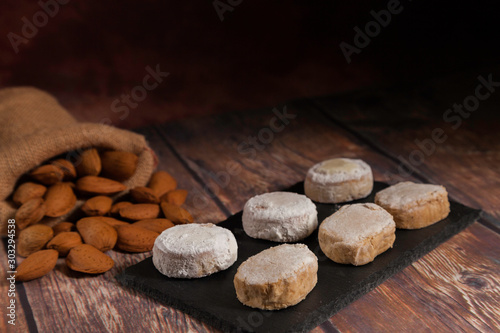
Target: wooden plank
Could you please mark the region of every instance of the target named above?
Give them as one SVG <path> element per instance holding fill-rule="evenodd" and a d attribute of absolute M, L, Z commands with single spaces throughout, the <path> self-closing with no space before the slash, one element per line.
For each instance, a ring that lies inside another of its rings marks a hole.
<path fill-rule="evenodd" d="M 284 188 L 303 179 L 308 168 L 316 162 L 332 156 L 343 156 L 363 158 L 373 167 L 376 179 L 385 181 L 393 180 L 392 175 L 397 174 L 398 164 L 392 160 L 374 152 L 369 146 L 327 119 L 315 110 L 308 108 L 307 103 L 299 103 L 288 104 L 288 111 L 298 116 L 282 131 L 276 134 L 273 140 L 259 149 L 255 148 L 255 156 L 238 149 L 242 143 L 248 143 L 269 125 L 274 115 L 271 110 L 249 111 L 246 115 L 240 114 L 223 115 L 215 117 L 192 119 L 162 126 L 158 128 L 169 144 L 173 146 L 186 163 L 204 182 L 213 186 L 214 191 L 231 212 L 239 211 L 247 199 L 255 194 Z M 380 308 L 377 304 L 390 305 L 395 310 L 385 313 L 387 323 L 394 323 L 395 327 L 405 328 L 409 319 L 405 316 L 400 316 L 399 308 L 407 308 L 407 312 L 412 310 L 416 329 L 424 320 L 429 327 L 439 327 L 446 329 L 441 322 L 454 322 L 465 327 L 477 327 L 474 309 L 465 309 L 460 320 L 451 314 L 454 310 L 454 304 L 427 289 L 426 300 L 432 300 L 436 305 L 431 310 L 435 315 L 429 316 L 430 307 L 419 296 L 408 292 L 407 287 L 393 278 L 368 295 L 368 302 L 358 301 L 332 318 L 331 322 L 341 330 L 350 330 L 350 323 L 359 323 L 359 331 L 365 331 L 378 325 Z M 435 277 L 430 275 L 425 271 L 426 261 L 424 263 L 405 270 L 400 274 L 408 277 L 408 283 L 414 280 L 422 280 L 421 275 L 427 274 L 425 281 L 429 286 L 433 285 Z M 468 287 L 457 283 L 453 276 L 444 274 L 438 282 L 448 288 L 464 294 L 469 292 Z M 224 183 L 217 175 L 227 169 L 227 164 L 237 161 L 241 168 L 237 174 Z M 485 303 L 483 310 L 490 317 L 495 314 L 488 309 L 495 304 L 477 292 L 472 297 Z M 431 252 L 431 258 L 453 258 L 445 246 Z M 462 264 L 467 271 L 477 271 L 481 265 L 479 261 L 469 261 Z M 478 238 L 481 242 L 490 237 L 497 235 L 487 229 Z M 447 246 L 456 246 L 456 242 L 461 239 L 464 244 L 473 241 L 463 237 L 446 242 Z M 491 270 L 495 273 L 499 266 L 497 262 L 492 262 Z M 475 248 L 472 244 L 465 247 L 471 251 Z M 365 320 L 359 320 L 359 313 L 363 313 Z M 200 133 L 203 133 L 203 139 L 199 140 Z M 414 179 L 411 175 L 406 179 Z M 382 330 L 388 327 L 378 327 Z"/>
<path fill-rule="evenodd" d="M 203 223 L 216 223 L 221 221 L 228 217 L 228 213 L 221 210 L 201 184 L 195 181 L 192 174 L 185 167 L 182 162 L 168 146 L 166 146 L 163 139 L 155 130 L 144 129 L 137 132 L 145 135 L 151 147 L 155 152 L 158 158 L 159 162 L 157 170 L 164 170 L 172 174 L 178 183 L 178 188 L 188 190 L 188 196 L 183 206 L 192 214 L 196 222 Z"/>
<path fill-rule="evenodd" d="M 197 221 L 218 221 L 241 209 L 245 201 L 255 194 L 283 188 L 303 179 L 308 168 L 316 162 L 332 156 L 361 157 L 372 165 L 377 180 L 388 181 L 392 173 L 397 173 L 397 163 L 373 151 L 369 145 L 333 123 L 321 113 L 304 103 L 288 103 L 288 111 L 298 116 L 280 131 L 272 132 L 273 140 L 261 146 L 249 147 L 253 136 L 264 138 L 274 116 L 272 109 L 236 114 L 192 119 L 158 127 L 161 137 L 155 131 L 144 131 L 162 163 L 159 168 L 169 170 L 179 181 L 180 186 L 199 196 L 190 195 L 188 205 Z M 125 267 L 141 260 L 146 255 L 132 255 L 112 252 L 117 264 L 112 271 L 97 277 L 87 277 L 68 270 L 60 264 L 54 273 L 45 278 L 24 284 L 34 311 L 36 323 L 40 331 L 73 331 L 82 332 L 91 330 L 156 331 L 214 331 L 210 327 L 170 308 L 161 305 L 131 290 L 124 290 L 112 277 Z M 330 324 L 322 325 L 314 331 L 334 331 L 336 325 L 341 331 L 355 329 L 363 331 L 376 327 L 381 318 L 377 304 L 387 305 L 395 311 L 385 311 L 383 318 L 397 327 L 406 327 L 408 319 L 400 314 L 399 309 L 411 304 L 410 310 L 403 311 L 407 316 L 414 313 L 416 323 L 425 321 L 429 327 L 446 327 L 439 323 L 458 320 L 452 313 L 453 303 L 435 291 L 437 278 L 440 287 L 455 295 L 471 292 L 468 285 L 459 284 L 451 273 L 455 266 L 445 266 L 445 272 L 439 277 L 433 276 L 431 270 L 443 258 L 454 258 L 452 253 L 442 246 L 428 255 L 439 258 L 420 265 L 416 264 L 402 272 L 400 280 L 395 277 L 333 317 Z M 491 300 L 474 290 L 471 294 L 474 301 L 485 299 L 486 303 L 464 308 L 458 323 L 466 327 L 480 327 L 481 321 L 489 324 Z M 465 237 L 460 246 L 472 257 L 478 242 L 496 245 L 497 235 L 483 227 L 474 237 Z M 460 262 L 460 268 L 472 272 L 480 271 L 483 260 L 480 251 L 475 261 Z M 498 268 L 498 262 L 492 261 L 489 266 L 494 273 Z M 458 243 L 456 237 L 443 245 L 454 246 Z M 411 281 L 419 281 L 418 289 Z M 491 282 L 498 287 L 498 281 Z M 364 313 L 361 321 L 359 313 Z"/>
<path fill-rule="evenodd" d="M 71 271 L 64 265 L 63 258 L 59 262 L 55 272 L 41 279 L 31 281 L 25 284 L 39 331 L 44 332 L 77 332 L 110 331 L 150 332 L 175 331 L 182 327 L 183 329 L 204 332 L 211 331 L 210 327 L 175 310 L 167 308 L 144 296 L 132 290 L 124 290 L 122 286 L 118 284 L 114 277 L 118 273 L 125 267 L 135 263 L 145 258 L 146 254 L 135 255 L 119 253 L 113 251 L 108 254 L 117 262 L 116 267 L 100 276 L 94 277 Z"/>
<path fill-rule="evenodd" d="M 349 95 L 319 98 L 312 100 L 324 112 L 351 130 L 360 134 L 363 140 L 382 150 L 401 164 L 401 171 L 392 176 L 396 181 L 405 177 L 407 167 L 434 183 L 444 184 L 454 199 L 472 207 L 481 208 L 498 219 L 500 218 L 500 156 L 499 152 L 500 134 L 498 127 L 500 123 L 500 95 L 498 91 L 490 94 L 489 98 L 480 102 L 477 109 L 466 118 L 446 112 L 456 104 L 462 104 L 469 96 L 473 96 L 480 82 L 479 74 L 486 78 L 490 72 L 494 80 L 500 81 L 500 69 L 494 69 L 478 73 L 466 73 L 417 85 L 387 88 L 356 92 Z M 437 143 L 432 133 L 440 130 L 444 132 L 441 142 Z M 486 88 L 482 88 L 479 92 L 486 94 Z"/>
<path fill-rule="evenodd" d="M 369 327 L 372 332 L 428 331 L 439 332 L 443 331 L 458 332 L 478 331 L 482 332 L 498 330 L 500 326 L 500 311 L 497 305 L 500 301 L 500 269 L 498 264 L 500 235 L 492 232 L 480 224 L 476 223 L 467 229 L 425 256 L 336 315 L 331 320 L 342 331 L 363 332 Z"/>
<path fill-rule="evenodd" d="M 211 327 L 190 317 L 179 311 L 164 306 L 132 290 L 125 289 L 113 278 L 125 268 L 146 258 L 151 253 L 137 254 L 131 254 L 112 251 L 108 252 L 115 262 L 115 267 L 110 271 L 98 276 L 92 276 L 71 271 L 66 266 L 63 259 L 59 259 L 55 271 L 40 279 L 23 283 L 39 332 L 100 332 L 104 331 L 145 332 L 185 331 L 208 332 L 214 331 Z M 201 188 L 154 132 L 143 131 L 147 136 L 151 146 L 159 156 L 160 162 L 158 169 L 167 170 L 178 180 L 179 186 L 191 192 L 187 203 L 196 220 L 202 222 L 223 220 L 226 216 L 208 196 L 202 209 L 193 204 L 193 197 L 191 193 L 201 192 Z"/>
<path fill-rule="evenodd" d="M 273 190 L 283 189 L 303 180 L 308 169 L 315 163 L 327 158 L 338 156 L 362 158 L 372 165 L 376 179 L 386 181 L 389 173 L 396 172 L 396 165 L 389 160 L 355 141 L 350 135 L 333 124 L 319 112 L 301 101 L 287 104 L 287 113 L 297 116 L 279 131 L 273 132 L 271 128 L 276 116 L 272 108 L 241 113 L 234 113 L 208 117 L 193 118 L 156 127 L 168 144 L 172 146 L 184 160 L 187 165 L 232 213 L 240 211 L 247 200 L 254 195 Z M 276 108 L 282 113 L 283 106 Z"/>
<path fill-rule="evenodd" d="M 7 275 L 7 254 L 5 245 L 3 241 L 0 245 L 0 257 L 2 261 L 0 265 L 0 275 L 2 279 L 0 283 L 0 308 L 2 309 L 0 319 L 0 332 L 12 333 L 15 332 L 29 332 L 26 315 L 23 306 L 26 306 L 29 310 L 29 304 L 22 304 L 22 299 L 21 294 L 23 291 L 18 284 L 15 288 L 15 297 L 11 298 L 15 300 L 15 327 L 7 322 L 12 319 L 7 317 L 7 306 L 10 306 L 10 301 L 11 297 L 7 294 L 10 292 L 10 283 L 6 280 Z"/>

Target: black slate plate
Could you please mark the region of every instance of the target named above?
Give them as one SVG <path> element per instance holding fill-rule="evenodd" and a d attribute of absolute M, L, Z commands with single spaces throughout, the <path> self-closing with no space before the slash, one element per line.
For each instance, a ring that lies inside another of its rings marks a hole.
<path fill-rule="evenodd" d="M 233 284 L 233 278 L 239 265 L 249 257 L 269 247 L 279 245 L 273 242 L 253 239 L 247 236 L 242 229 L 241 212 L 218 224 L 233 231 L 239 245 L 237 262 L 229 269 L 201 279 L 172 279 L 162 275 L 154 267 L 150 258 L 128 268 L 116 277 L 120 282 L 182 311 L 219 329 L 226 331 L 284 332 L 307 331 L 322 323 L 344 307 L 372 289 L 397 272 L 401 270 L 474 222 L 479 216 L 481 212 L 455 202 L 451 202 L 451 212 L 446 219 L 426 228 L 418 230 L 397 230 L 394 247 L 375 258 L 374 262 L 359 267 L 337 264 L 328 259 L 320 250 L 317 239 L 317 231 L 303 241 L 317 255 L 319 263 L 318 283 L 305 300 L 295 306 L 277 311 L 266 311 L 253 309 L 243 305 L 237 300 Z M 340 205 L 317 203 L 319 222 L 339 209 Z M 367 198 L 350 203 L 373 202 L 374 194 L 389 185 L 376 182 L 372 194 Z M 303 183 L 298 183 L 287 190 L 303 194 Z"/>

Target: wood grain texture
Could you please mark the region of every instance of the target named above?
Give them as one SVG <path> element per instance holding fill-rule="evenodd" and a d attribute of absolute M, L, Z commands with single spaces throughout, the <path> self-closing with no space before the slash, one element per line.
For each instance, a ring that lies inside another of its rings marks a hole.
<path fill-rule="evenodd" d="M 0 257 L 2 261 L 0 268 L 0 275 L 2 278 L 0 282 L 0 308 L 2 309 L 0 319 L 0 331 L 8 333 L 19 332 L 28 332 L 27 318 L 22 305 L 29 307 L 29 304 L 22 304 L 22 298 L 20 293 L 24 292 L 17 287 L 16 288 L 16 297 L 14 298 L 16 302 L 16 316 L 15 327 L 6 322 L 11 319 L 6 316 L 6 307 L 9 306 L 10 298 L 8 297 L 9 287 L 9 283 L 6 279 L 7 275 L 7 255 L 5 242 L 1 242 L 0 247 Z"/>
<path fill-rule="evenodd" d="M 162 137 L 154 129 L 142 129 L 137 132 L 145 135 L 151 147 L 155 152 L 159 160 L 158 170 L 164 170 L 170 173 L 178 182 L 177 188 L 188 190 L 188 195 L 183 206 L 192 214 L 196 222 L 205 223 L 211 222 L 214 223 L 223 220 L 228 216 L 226 212 L 222 211 L 212 199 L 209 192 L 206 191 L 204 186 L 193 179 L 193 175 L 186 169 L 184 165 L 165 143 Z"/>
<path fill-rule="evenodd" d="M 115 262 L 115 267 L 104 274 L 97 276 L 83 274 L 69 270 L 64 263 L 64 259 L 59 259 L 55 271 L 40 279 L 23 283 L 36 322 L 36 326 L 40 332 L 159 332 L 170 331 L 213 332 L 212 328 L 174 309 L 168 308 L 132 290 L 125 290 L 113 277 L 125 268 L 146 258 L 151 253 L 137 254 L 121 253 L 113 251 L 108 252 Z M 151 146 L 161 160 L 158 169 L 168 171 L 178 180 L 179 186 L 191 192 L 186 203 L 197 221 L 204 222 L 224 220 L 225 216 L 209 197 L 202 209 L 198 208 L 193 202 L 191 193 L 202 193 L 201 188 L 162 142 L 154 133 L 145 131 Z M 0 292 L 4 293 L 5 288 L 3 284 Z M 26 323 L 20 318 L 21 327 Z"/>
<path fill-rule="evenodd" d="M 125 267 L 134 264 L 148 256 L 148 254 L 127 254 L 111 251 L 107 253 L 118 263 L 113 269 L 100 276 L 91 276 L 69 270 L 64 263 L 64 259 L 60 259 L 55 271 L 42 279 L 34 280 L 24 284 L 27 290 L 30 303 L 36 322 L 39 331 L 44 332 L 121 332 L 148 332 L 174 331 L 179 327 L 189 330 L 202 332 L 211 331 L 211 328 L 200 322 L 192 319 L 177 311 L 169 309 L 132 290 L 124 290 L 114 277 L 118 273 Z"/>
<path fill-rule="evenodd" d="M 304 179 L 306 172 L 313 164 L 331 157 L 342 157 L 362 158 L 372 166 L 376 180 L 387 181 L 386 174 L 397 171 L 394 163 L 364 146 L 308 104 L 299 101 L 285 105 L 288 113 L 295 116 L 281 131 L 273 132 L 270 129 L 276 116 L 272 108 L 208 117 L 195 118 L 157 127 L 158 131 L 175 150 L 206 187 L 233 213 L 241 210 L 245 202 L 254 195 L 270 191 L 286 188 Z M 277 108 L 281 113 L 284 105 Z M 229 171 L 234 167 L 233 176 Z"/>
<path fill-rule="evenodd" d="M 369 327 L 372 332 L 427 331 L 432 332 L 463 332 L 476 331 L 485 332 L 498 330 L 500 326 L 498 304 L 500 296 L 500 269 L 498 262 L 500 236 L 478 223 L 476 223 L 422 258 L 334 316 L 331 320 L 341 331 L 364 332 Z"/>
<path fill-rule="evenodd" d="M 255 194 L 283 188 L 303 178 L 308 168 L 316 162 L 332 156 L 361 157 L 373 167 L 376 180 L 395 181 L 392 175 L 397 174 L 398 164 L 393 160 L 374 154 L 372 150 L 347 132 L 305 105 L 299 102 L 288 105 L 289 111 L 297 114 L 297 126 L 292 123 L 281 132 L 276 134 L 275 140 L 256 152 L 255 156 L 240 154 L 237 149 L 241 142 L 248 142 L 250 136 L 257 136 L 260 130 L 266 127 L 273 115 L 269 110 L 253 111 L 251 119 L 236 115 L 227 115 L 194 121 L 176 123 L 175 126 L 168 125 L 159 129 L 188 165 L 204 182 L 218 186 L 218 195 L 225 202 L 230 201 L 229 209 L 233 212 L 240 210 L 247 198 Z M 406 292 L 404 285 L 396 284 L 394 288 L 402 295 L 395 300 L 394 295 L 387 292 L 377 293 L 380 302 L 395 305 L 395 311 L 387 313 L 387 321 L 381 322 L 380 331 L 387 330 L 386 322 L 397 323 L 402 330 L 408 323 L 400 317 L 397 308 L 402 306 L 412 311 L 416 328 L 421 327 L 423 321 L 431 327 L 438 327 L 442 321 L 457 320 L 447 312 L 454 311 L 453 307 L 447 303 L 445 299 L 438 298 L 434 301 L 442 304 L 430 311 L 437 314 L 433 317 L 426 316 L 430 310 L 427 304 L 422 302 L 417 296 Z M 331 322 L 340 329 L 350 331 L 350 326 L 341 323 L 359 322 L 359 332 L 373 328 L 379 322 L 376 313 L 380 312 L 380 307 L 374 306 L 377 302 L 364 303 L 360 312 L 366 316 L 366 321 L 358 321 L 359 312 L 341 313 L 332 318 Z M 237 177 L 233 178 L 224 186 L 220 186 L 213 174 L 224 170 L 224 164 L 236 161 L 244 168 Z M 455 279 L 444 276 L 441 282 L 450 289 L 455 288 L 465 294 L 466 288 L 456 284 Z M 194 146 L 190 143 L 202 129 L 201 123 L 206 125 L 201 146 Z M 459 323 L 474 328 L 475 317 L 469 313 Z M 466 268 L 474 272 L 478 263 L 468 262 Z M 497 271 L 499 263 L 493 262 L 492 269 Z M 225 140 L 225 145 L 218 145 L 216 140 Z M 449 257 L 448 253 L 443 252 L 440 256 Z M 428 298 L 436 299 L 436 295 L 431 294 Z M 452 328 L 445 326 L 440 326 L 446 330 Z M 467 247 L 473 252 L 474 246 Z M 416 179 L 409 175 L 406 179 Z M 354 302 L 348 309 L 356 306 Z M 490 317 L 494 315 L 486 310 Z M 220 137 L 223 132 L 226 138 Z M 490 307 L 494 304 L 489 300 Z M 495 234 L 488 230 L 484 232 Z M 482 297 L 478 294 L 472 297 Z M 434 252 L 440 253 L 438 249 Z"/>
<path fill-rule="evenodd" d="M 476 89 L 481 82 L 478 77 L 488 78 L 491 73 L 494 82 L 500 81 L 500 68 L 493 68 L 479 72 L 467 73 L 416 84 L 358 92 L 340 97 L 328 97 L 313 99 L 312 103 L 334 119 L 360 135 L 374 146 L 379 148 L 399 162 L 401 169 L 392 176 L 396 181 L 404 177 L 408 169 L 434 183 L 443 184 L 455 200 L 475 208 L 481 208 L 498 219 L 500 218 L 500 133 L 497 129 L 500 125 L 500 90 L 492 91 L 487 99 L 479 102 L 477 110 L 469 112 L 464 108 L 466 116 L 461 116 L 457 113 L 445 114 L 456 104 L 462 104 L 470 96 L 474 96 Z M 444 132 L 440 142 L 431 144 L 435 130 Z M 489 91 L 483 87 L 480 91 L 483 95 Z"/>
<path fill-rule="evenodd" d="M 186 205 L 197 222 L 217 222 L 242 209 L 247 199 L 256 194 L 285 188 L 303 179 L 309 167 L 318 161 L 337 156 L 362 158 L 372 166 L 376 181 L 395 181 L 394 175 L 398 174 L 398 161 L 390 156 L 399 154 L 386 141 L 399 141 L 404 148 L 413 136 L 405 133 L 414 128 L 405 124 L 407 120 L 395 120 L 390 125 L 400 124 L 401 132 L 398 136 L 388 129 L 372 128 L 374 120 L 357 109 L 356 130 L 352 131 L 353 121 L 346 115 L 346 124 L 334 121 L 321 107 L 308 101 L 299 101 L 286 104 L 288 114 L 296 115 L 286 126 L 281 127 L 272 108 L 215 116 L 194 118 L 142 130 L 160 159 L 159 169 L 169 171 L 178 181 L 180 187 L 190 192 Z M 498 251 L 499 235 L 476 223 L 351 305 L 314 330 L 315 332 L 358 331 L 399 331 L 411 329 L 422 331 L 478 331 L 498 330 L 498 311 L 494 305 L 498 302 L 499 272 Z M 61 260 L 54 272 L 43 278 L 23 284 L 39 331 L 62 332 L 114 331 L 133 332 L 213 332 L 212 328 L 174 309 L 162 305 L 130 289 L 123 289 L 114 278 L 115 274 L 145 258 L 148 254 L 130 254 L 109 252 L 117 264 L 111 271 L 97 277 L 93 277 L 69 271 Z M 451 196 L 466 203 L 485 208 L 496 215 L 495 198 L 486 198 L 475 183 L 481 176 L 465 177 L 462 171 L 447 175 L 442 163 L 432 162 L 433 156 L 425 161 L 421 174 L 414 173 L 407 179 L 441 182 L 447 186 Z M 450 148 L 435 153 L 446 160 L 448 155 L 458 159 Z M 471 159 L 466 166 L 483 172 L 484 165 L 472 165 Z M 374 146 L 357 133 L 358 129 L 361 134 L 370 138 L 380 146 Z M 477 152 L 479 162 L 491 155 Z M 479 146 L 484 145 L 477 137 L 469 144 Z M 26 322 L 21 315 L 18 322 L 26 328 Z M 472 190 L 468 193 L 461 193 L 468 185 Z M 6 286 L 2 283 L 0 292 L 4 293 Z M 423 117 L 422 124 L 431 120 Z M 405 100 L 394 98 L 404 105 Z M 276 108 L 283 113 L 283 105 Z M 386 131 L 391 139 L 385 139 Z M 478 200 L 471 199 L 475 194 Z"/>

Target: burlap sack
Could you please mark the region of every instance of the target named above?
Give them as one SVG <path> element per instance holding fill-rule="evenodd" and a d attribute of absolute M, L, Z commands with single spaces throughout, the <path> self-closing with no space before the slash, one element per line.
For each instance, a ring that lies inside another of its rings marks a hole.
<path fill-rule="evenodd" d="M 144 186 L 148 181 L 156 165 L 156 158 L 143 136 L 132 132 L 101 124 L 87 123 L 79 123 L 50 95 L 38 89 L 29 87 L 0 89 L 0 233 L 5 236 L 7 220 L 14 217 L 15 206 L 8 200 L 19 177 L 49 159 L 58 155 L 88 147 L 98 147 L 135 153 L 139 156 L 137 169 L 134 175 L 124 183 L 129 188 L 137 186 Z"/>

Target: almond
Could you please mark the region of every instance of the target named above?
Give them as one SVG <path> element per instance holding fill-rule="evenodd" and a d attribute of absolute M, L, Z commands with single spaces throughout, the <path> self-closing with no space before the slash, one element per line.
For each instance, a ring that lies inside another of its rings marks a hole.
<path fill-rule="evenodd" d="M 31 254 L 40 250 L 50 241 L 53 236 L 53 232 L 52 228 L 45 225 L 40 224 L 36 224 L 28 227 L 20 232 L 19 237 L 17 241 L 18 254 L 23 257 L 27 257 Z"/>
<path fill-rule="evenodd" d="M 112 199 L 106 196 L 98 196 L 91 198 L 86 201 L 81 208 L 83 212 L 89 216 L 102 216 L 109 212 L 111 208 L 112 204 Z"/>
<path fill-rule="evenodd" d="M 29 281 L 43 276 L 50 272 L 56 265 L 58 257 L 58 251 L 51 249 L 34 252 L 30 255 L 19 264 L 17 268 L 16 281 Z"/>
<path fill-rule="evenodd" d="M 180 189 L 176 189 L 168 192 L 162 196 L 160 200 L 168 202 L 175 205 L 180 206 L 185 203 L 188 194 L 187 190 Z"/>
<path fill-rule="evenodd" d="M 151 251 L 153 247 L 155 241 L 159 233 L 136 226 L 132 225 L 126 226 L 121 226 L 117 228 L 118 234 L 118 238 L 117 247 L 123 251 L 132 252 L 144 252 Z"/>
<path fill-rule="evenodd" d="M 85 177 L 78 179 L 76 183 L 76 189 L 83 192 L 92 194 L 105 195 L 113 194 L 125 190 L 126 186 L 116 181 L 109 179 L 101 177 L 91 176 L 85 176 Z"/>
<path fill-rule="evenodd" d="M 128 225 L 131 223 L 124 222 L 111 217 L 97 216 L 93 216 L 95 217 L 90 217 L 82 219 L 82 220 L 87 219 L 92 219 L 97 220 L 103 222 L 116 229 L 119 226 L 124 225 Z"/>
<path fill-rule="evenodd" d="M 193 223 L 193 218 L 189 212 L 181 207 L 164 201 L 162 202 L 161 203 L 161 207 L 165 217 L 175 224 L 184 224 Z"/>
<path fill-rule="evenodd" d="M 103 253 L 91 245 L 87 244 L 82 244 L 72 248 L 69 252 L 66 261 L 67 266 L 72 270 L 87 273 L 94 274 L 98 274 L 103 273 L 111 269 L 114 265 L 114 261 L 107 255 Z"/>
<path fill-rule="evenodd" d="M 76 232 L 61 232 L 53 238 L 48 242 L 46 247 L 49 249 L 53 249 L 59 252 L 59 256 L 66 256 L 72 248 L 83 243 L 80 235 Z"/>
<path fill-rule="evenodd" d="M 77 229 L 80 233 L 85 243 L 93 246 L 99 250 L 103 252 L 110 250 L 115 246 L 117 239 L 117 234 L 116 229 L 106 223 L 94 218 L 90 217 L 88 218 L 84 218 L 79 220 L 76 225 Z"/>
<path fill-rule="evenodd" d="M 165 230 L 169 228 L 174 226 L 174 225 L 170 220 L 161 218 L 157 218 L 159 219 L 147 219 L 138 221 L 132 224 L 132 225 L 156 232 L 160 234 L 161 233 Z"/>
<path fill-rule="evenodd" d="M 46 207 L 42 198 L 33 198 L 33 199 L 26 201 L 17 211 L 15 215 L 16 224 L 19 229 L 23 229 L 29 225 L 37 223 L 42 220 L 44 216 L 46 211 Z"/>
<path fill-rule="evenodd" d="M 99 154 L 97 150 L 93 148 L 84 151 L 80 154 L 80 158 L 78 162 L 77 162 L 75 166 L 79 177 L 90 176 L 97 176 L 101 171 L 101 160 Z"/>
<path fill-rule="evenodd" d="M 110 178 L 121 181 L 129 179 L 136 171 L 138 158 L 135 154 L 129 152 L 119 151 L 106 151 L 101 154 L 102 170 L 102 175 Z"/>
<path fill-rule="evenodd" d="M 134 204 L 130 203 L 132 202 L 123 201 L 121 202 L 115 203 L 111 208 L 109 213 L 112 215 L 118 215 L 119 217 L 119 211 L 120 209 Z"/>
<path fill-rule="evenodd" d="M 57 236 L 59 233 L 64 232 L 68 232 L 76 230 L 76 228 L 74 224 L 69 222 L 60 222 L 52 227 L 52 228 L 54 232 L 54 236 Z"/>
<path fill-rule="evenodd" d="M 45 201 L 46 211 L 45 215 L 51 217 L 59 217 L 64 215 L 68 213 L 75 205 L 76 201 L 76 197 L 70 185 L 66 183 L 60 183 L 50 186 L 45 195 Z"/>
<path fill-rule="evenodd" d="M 134 204 L 120 209 L 119 213 L 121 217 L 131 220 L 141 220 L 146 219 L 157 218 L 159 214 L 159 206 L 156 204 Z"/>
<path fill-rule="evenodd" d="M 54 165 L 43 165 L 33 170 L 30 174 L 32 178 L 36 180 L 45 185 L 52 185 L 63 180 L 64 172 L 58 167 Z"/>
<path fill-rule="evenodd" d="M 152 176 L 149 182 L 148 187 L 155 191 L 155 192 L 159 198 L 164 194 L 175 189 L 177 187 L 177 183 L 175 179 L 171 175 L 165 171 L 156 171 Z"/>
<path fill-rule="evenodd" d="M 130 193 L 134 201 L 138 203 L 159 203 L 159 199 L 155 192 L 151 189 L 147 187 L 136 187 L 132 189 L 131 188 Z"/>
<path fill-rule="evenodd" d="M 51 162 L 51 164 L 60 168 L 63 172 L 64 176 L 63 179 L 66 180 L 71 180 L 77 177 L 77 172 L 74 166 L 69 160 L 63 159 L 58 159 Z"/>
<path fill-rule="evenodd" d="M 75 183 L 68 181 L 66 182 L 62 182 L 65 184 L 69 186 L 70 186 L 74 191 L 76 187 Z"/>
<path fill-rule="evenodd" d="M 13 197 L 13 201 L 19 206 L 31 199 L 43 197 L 47 189 L 45 186 L 31 182 L 27 182 L 22 184 L 18 187 L 14 193 Z"/>

